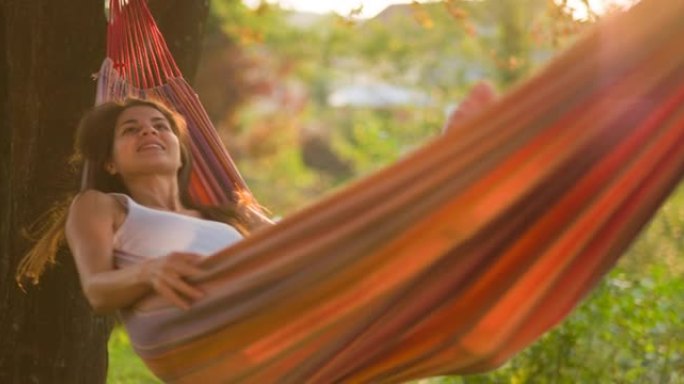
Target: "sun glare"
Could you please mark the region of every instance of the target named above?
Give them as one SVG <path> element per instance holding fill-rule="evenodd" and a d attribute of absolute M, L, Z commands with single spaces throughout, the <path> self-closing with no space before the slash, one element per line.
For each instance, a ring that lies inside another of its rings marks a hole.
<path fill-rule="evenodd" d="M 330 12 L 335 12 L 341 15 L 349 15 L 353 12 L 357 17 L 364 18 L 369 18 L 374 16 L 390 5 L 402 3 L 411 3 L 411 0 L 338 0 L 332 1 L 310 0 L 265 0 L 271 3 L 277 3 L 284 8 L 291 9 L 303 12 L 325 13 Z M 554 0 L 558 3 L 564 1 L 572 11 L 575 18 L 581 20 L 588 20 L 592 15 L 602 15 L 616 7 L 621 8 L 635 4 L 639 0 Z M 243 0 L 245 4 L 251 7 L 256 7 L 263 0 Z M 432 2 L 441 0 L 420 0 L 417 2 Z M 586 4 L 590 5 L 588 9 Z"/>
<path fill-rule="evenodd" d="M 279 4 L 283 8 L 295 10 L 301 12 L 307 12 L 322 13 L 335 12 L 343 16 L 352 15 L 361 18 L 370 18 L 376 15 L 389 6 L 393 4 L 402 4 L 411 3 L 413 0 L 338 0 L 332 1 L 310 0 L 243 0 L 245 4 L 251 7 L 256 7 L 263 1 Z M 605 14 L 613 9 L 626 8 L 640 1 L 638 0 L 554 0 L 557 4 L 565 3 L 568 8 L 572 11 L 574 17 L 579 20 L 587 20 Z M 421 3 L 437 2 L 442 0 L 416 0 Z"/>
<path fill-rule="evenodd" d="M 566 0 L 566 5 L 572 10 L 574 18 L 580 20 L 586 20 L 591 18 L 591 15 L 600 15 L 604 14 L 612 9 L 628 7 L 638 2 L 638 0 Z M 556 0 L 557 4 L 563 0 Z"/>
<path fill-rule="evenodd" d="M 283 8 L 296 10 L 302 12 L 324 13 L 335 12 L 344 16 L 354 13 L 356 17 L 365 18 L 370 18 L 376 15 L 392 4 L 411 3 L 412 0 L 340 0 L 331 1 L 311 0 L 265 0 L 269 3 L 277 3 Z M 263 0 L 243 0 L 245 4 L 251 7 L 256 7 Z M 433 2 L 439 0 L 418 0 L 418 2 Z"/>

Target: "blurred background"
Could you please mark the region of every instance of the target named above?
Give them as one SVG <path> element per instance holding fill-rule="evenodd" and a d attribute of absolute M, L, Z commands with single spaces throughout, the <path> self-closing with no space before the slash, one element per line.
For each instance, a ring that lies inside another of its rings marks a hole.
<path fill-rule="evenodd" d="M 439 133 L 447 115 L 475 82 L 487 79 L 502 91 L 528 76 L 571 42 L 600 17 L 620 9 L 621 3 L 571 1 L 523 0 L 400 2 L 390 0 L 317 2 L 306 0 L 292 0 L 280 2 L 213 0 L 202 55 L 194 85 L 230 152 L 259 200 L 278 216 L 289 213 L 339 186 L 394 160 Z"/>

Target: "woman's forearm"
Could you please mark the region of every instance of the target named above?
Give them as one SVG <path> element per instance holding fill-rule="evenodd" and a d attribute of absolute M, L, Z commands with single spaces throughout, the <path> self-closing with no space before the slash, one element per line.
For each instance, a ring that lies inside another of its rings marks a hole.
<path fill-rule="evenodd" d="M 148 262 L 128 266 L 124 268 L 98 273 L 90 277 L 84 284 L 83 290 L 91 306 L 96 313 L 103 314 L 110 313 L 119 309 L 127 307 L 133 304 L 152 290 L 149 281 L 148 270 Z"/>
<path fill-rule="evenodd" d="M 191 303 L 204 297 L 204 292 L 190 284 L 186 279 L 200 276 L 203 272 L 199 265 L 204 256 L 190 253 L 175 252 L 163 257 L 151 258 L 139 263 L 121 269 L 104 271 L 97 273 L 90 274 L 84 285 L 84 291 L 93 309 L 99 313 L 106 313 L 130 306 L 153 290 L 173 304 L 183 309 L 189 309 Z"/>

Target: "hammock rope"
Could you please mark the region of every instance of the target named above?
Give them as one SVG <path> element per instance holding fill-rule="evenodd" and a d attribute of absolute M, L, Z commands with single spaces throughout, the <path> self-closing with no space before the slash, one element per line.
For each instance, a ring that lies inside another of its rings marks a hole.
<path fill-rule="evenodd" d="M 110 21 L 108 25 L 107 55 L 114 63 L 114 67 L 125 80 L 134 87 L 146 89 L 161 86 L 170 79 L 182 77 L 181 73 L 174 60 L 148 8 L 136 6 L 126 6 L 124 2 L 110 0 Z"/>
<path fill-rule="evenodd" d="M 193 282 L 209 294 L 186 312 L 175 308 L 154 294 L 121 313 L 135 350 L 154 373 L 167 382 L 256 382 L 261 383 L 398 382 L 422 377 L 477 372 L 497 367 L 561 321 L 611 268 L 684 175 L 684 9 L 681 0 L 643 0 L 630 11 L 602 21 L 590 33 L 529 80 L 507 93 L 500 101 L 392 165 L 333 194 L 204 261 L 205 275 Z M 179 74 L 143 0 L 112 0 L 112 21 L 109 32 L 109 54 L 100 73 L 97 102 L 133 95 L 165 99 L 188 119 L 195 161 L 191 194 L 201 202 L 216 203 L 248 191 L 195 94 Z M 119 268 L 136 261 L 128 255 L 115 255 Z"/>
<path fill-rule="evenodd" d="M 147 6 L 139 1 L 110 0 L 110 20 L 108 24 L 107 45 L 107 58 L 99 71 L 96 104 L 127 97 L 154 98 L 163 101 L 183 115 L 186 119 L 191 140 L 190 149 L 194 160 L 190 186 L 190 194 L 194 201 L 203 205 L 219 205 L 229 201 L 254 201 L 253 197 L 230 156 L 223 145 L 197 95 L 183 78 Z M 86 173 L 81 187 L 88 188 L 92 177 Z"/>

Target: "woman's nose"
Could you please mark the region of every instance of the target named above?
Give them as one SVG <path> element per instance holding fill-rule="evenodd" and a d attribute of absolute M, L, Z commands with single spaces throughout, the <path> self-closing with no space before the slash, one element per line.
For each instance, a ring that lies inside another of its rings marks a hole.
<path fill-rule="evenodd" d="M 156 135 L 158 133 L 156 129 L 151 125 L 147 125 L 147 124 L 142 127 L 141 134 L 144 136 L 148 134 L 152 134 Z"/>

